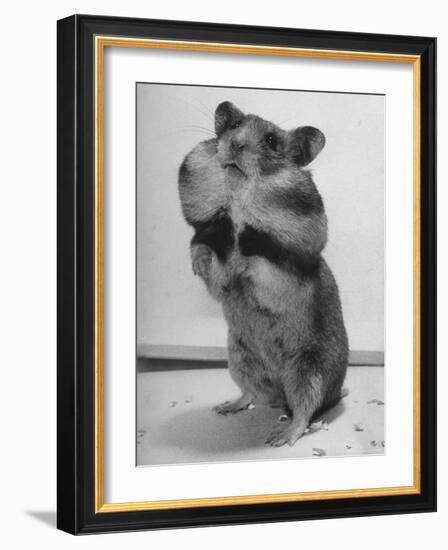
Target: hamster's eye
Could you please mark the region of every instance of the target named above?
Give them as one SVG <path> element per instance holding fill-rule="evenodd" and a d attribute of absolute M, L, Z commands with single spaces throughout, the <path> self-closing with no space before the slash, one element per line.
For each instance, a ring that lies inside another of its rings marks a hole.
<path fill-rule="evenodd" d="M 241 126 L 242 122 L 241 120 L 238 120 L 234 122 L 230 127 L 231 131 L 232 130 L 236 129 Z"/>
<path fill-rule="evenodd" d="M 265 135 L 265 141 L 269 148 L 275 151 L 277 150 L 278 142 L 277 138 L 275 134 L 271 132 L 270 132 Z"/>

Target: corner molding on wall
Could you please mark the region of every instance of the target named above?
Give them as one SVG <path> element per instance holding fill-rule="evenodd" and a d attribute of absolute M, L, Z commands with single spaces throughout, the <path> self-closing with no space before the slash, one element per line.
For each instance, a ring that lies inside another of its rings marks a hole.
<path fill-rule="evenodd" d="M 227 348 L 222 346 L 199 346 L 177 345 L 165 345 L 139 344 L 137 347 L 137 354 L 139 358 L 150 359 L 198 361 L 215 361 L 220 362 L 227 361 Z M 349 366 L 384 366 L 384 351 L 362 350 L 351 350 L 349 358 Z"/>

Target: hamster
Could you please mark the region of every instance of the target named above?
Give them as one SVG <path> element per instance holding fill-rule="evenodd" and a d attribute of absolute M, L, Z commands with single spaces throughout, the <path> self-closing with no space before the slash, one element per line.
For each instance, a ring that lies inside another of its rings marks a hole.
<path fill-rule="evenodd" d="M 230 102 L 222 102 L 215 110 L 215 138 L 201 142 L 186 156 L 180 167 L 178 182 L 181 206 L 185 220 L 195 229 L 191 244 L 192 271 L 202 278 L 212 296 L 221 303 L 228 328 L 228 364 L 230 374 L 241 390 L 241 397 L 214 407 L 217 413 L 224 414 L 237 413 L 255 402 L 283 408 L 288 413 L 288 422 L 278 422 L 267 436 L 266 443 L 273 446 L 292 445 L 301 437 L 312 419 L 339 401 L 348 363 L 348 344 L 337 284 L 329 267 L 321 255 L 327 240 L 327 220 L 322 199 L 306 166 L 319 154 L 326 142 L 321 130 L 306 126 L 288 132 L 253 114 L 245 114 Z"/>

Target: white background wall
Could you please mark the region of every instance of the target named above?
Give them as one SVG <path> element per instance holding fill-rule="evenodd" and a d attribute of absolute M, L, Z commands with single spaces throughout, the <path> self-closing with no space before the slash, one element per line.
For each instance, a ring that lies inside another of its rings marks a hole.
<path fill-rule="evenodd" d="M 166 0 L 162 3 L 108 0 L 75 1 L 54 3 L 17 2 L 5 5 L 2 12 L 4 24 L 0 36 L 2 57 L 0 114 L 2 143 L 0 220 L 2 260 L 0 292 L 1 362 L 2 370 L 0 408 L 2 444 L 0 479 L 1 543 L 7 548 L 38 547 L 47 548 L 121 548 L 125 545 L 141 548 L 221 549 L 291 547 L 358 549 L 365 550 L 398 546 L 412 550 L 427 547 L 432 541 L 445 540 L 448 515 L 447 476 L 448 445 L 445 433 L 448 420 L 448 400 L 440 399 L 439 485 L 439 513 L 265 525 L 230 527 L 75 538 L 56 531 L 52 525 L 55 507 L 55 375 L 56 341 L 55 294 L 56 274 L 55 161 L 56 33 L 55 20 L 75 12 L 300 27 L 401 34 L 439 35 L 439 151 L 448 149 L 447 120 L 448 72 L 448 40 L 443 3 L 436 0 L 395 2 L 380 0 L 369 6 L 354 0 L 299 4 L 284 0 L 264 4 L 231 0 L 224 2 Z M 444 344 L 447 325 L 444 314 L 448 307 L 448 261 L 444 236 L 448 234 L 448 217 L 441 215 L 439 222 L 441 240 L 439 266 L 440 366 L 448 363 L 447 349 Z M 442 214 L 448 207 L 448 172 L 445 160 L 441 155 L 439 175 L 439 201 Z M 448 370 L 440 368 L 439 383 L 442 396 L 448 385 Z"/>
<path fill-rule="evenodd" d="M 202 281 L 192 273 L 188 244 L 194 231 L 183 220 L 177 188 L 178 169 L 185 155 L 200 141 L 213 137 L 215 107 L 222 101 L 230 100 L 246 113 L 254 113 L 287 129 L 310 124 L 318 128 L 326 135 L 326 146 L 310 167 L 324 202 L 329 222 L 329 241 L 323 253 L 338 281 L 351 350 L 383 350 L 384 260 L 384 122 L 386 97 L 377 95 L 297 92 L 147 84 L 138 84 L 138 160 L 137 164 L 138 260 L 137 294 L 138 344 L 216 346 L 226 346 L 226 327 L 220 307 L 208 294 Z"/>

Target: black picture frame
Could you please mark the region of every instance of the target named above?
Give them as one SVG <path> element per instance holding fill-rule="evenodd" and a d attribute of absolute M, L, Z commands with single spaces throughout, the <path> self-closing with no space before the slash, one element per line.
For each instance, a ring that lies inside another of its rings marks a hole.
<path fill-rule="evenodd" d="M 58 460 L 57 527 L 72 534 L 315 519 L 436 511 L 436 159 L 436 42 L 435 38 L 200 23 L 77 15 L 58 21 L 58 88 L 57 92 L 58 138 L 58 265 L 58 357 L 57 410 Z M 421 146 L 420 169 L 421 264 L 420 361 L 420 492 L 416 494 L 361 497 L 336 499 L 152 510 L 119 511 L 98 513 L 95 509 L 95 439 L 94 314 L 95 304 L 94 259 L 95 204 L 94 167 L 94 40 L 97 35 L 145 38 L 300 48 L 385 53 L 419 56 L 421 76 L 420 142 Z"/>

